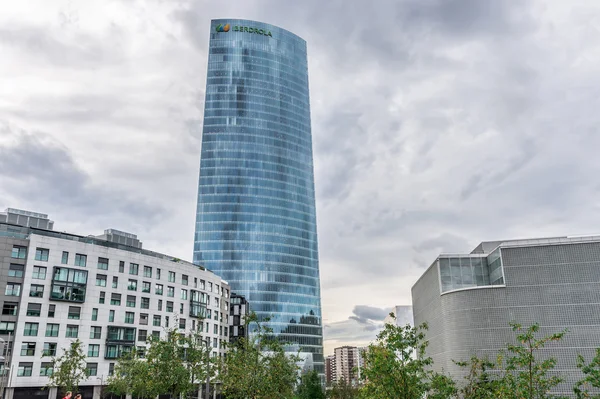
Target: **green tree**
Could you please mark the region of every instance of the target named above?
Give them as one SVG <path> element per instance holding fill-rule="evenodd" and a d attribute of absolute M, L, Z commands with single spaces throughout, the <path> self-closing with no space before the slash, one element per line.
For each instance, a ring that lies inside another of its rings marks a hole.
<path fill-rule="evenodd" d="M 183 347 L 184 341 L 175 329 L 167 330 L 166 339 L 150 337 L 150 345 L 147 351 L 146 358 L 151 376 L 158 392 L 162 394 L 168 394 L 172 397 L 178 397 L 191 392 L 194 388 L 190 378 L 189 371 L 185 364 L 183 359 L 184 355 Z"/>
<path fill-rule="evenodd" d="M 488 371 L 494 369 L 495 364 L 485 359 L 481 359 L 473 355 L 469 361 L 459 362 L 454 362 L 459 366 L 463 368 L 468 369 L 468 373 L 465 377 L 466 383 L 459 391 L 463 399 L 496 399 L 495 393 L 498 385 L 498 380 L 493 378 Z"/>
<path fill-rule="evenodd" d="M 535 324 L 527 328 L 523 328 L 520 324 L 511 323 L 512 330 L 517 333 L 517 345 L 509 344 L 507 348 L 505 363 L 505 368 L 507 372 L 503 378 L 501 392 L 504 396 L 513 392 L 515 398 L 534 399 L 540 399 L 555 398 L 548 392 L 564 380 L 558 376 L 549 376 L 549 372 L 556 366 L 556 359 L 552 357 L 543 359 L 539 359 L 539 352 L 550 342 L 560 341 L 564 337 L 566 330 L 540 338 L 535 337 L 539 332 L 539 325 Z"/>
<path fill-rule="evenodd" d="M 151 374 L 150 365 L 144 360 L 139 358 L 134 350 L 132 353 L 126 354 L 119 358 L 116 365 L 112 376 L 107 379 L 107 391 L 118 396 L 123 396 L 130 394 L 135 398 L 153 398 L 160 394 L 156 381 Z"/>
<path fill-rule="evenodd" d="M 598 392 L 600 391 L 600 348 L 597 348 L 595 357 L 590 361 L 592 362 L 586 364 L 584 357 L 580 355 L 577 356 L 577 367 L 581 370 L 584 375 L 584 378 L 577 382 L 573 389 L 578 399 L 600 399 L 600 394 L 598 393 L 593 394 L 589 392 L 590 388 Z"/>
<path fill-rule="evenodd" d="M 211 348 L 209 347 L 210 342 L 204 339 L 199 331 L 192 331 L 183 338 L 180 338 L 180 342 L 183 346 L 183 357 L 185 365 L 188 371 L 190 386 L 196 385 L 199 392 L 202 388 L 205 383 L 207 374 L 208 373 L 210 379 L 214 378 L 217 373 L 218 363 L 210 359 Z"/>
<path fill-rule="evenodd" d="M 325 394 L 322 388 L 320 379 L 318 374 L 316 370 L 312 370 L 302 375 L 300 384 L 298 386 L 296 392 L 296 399 L 325 399 Z"/>
<path fill-rule="evenodd" d="M 436 373 L 432 373 L 430 380 L 430 384 L 428 390 L 427 399 L 446 399 L 457 398 L 458 390 L 454 381 L 450 377 L 443 374 Z"/>
<path fill-rule="evenodd" d="M 355 399 L 359 398 L 359 389 L 346 382 L 343 378 L 341 381 L 333 384 L 327 392 L 326 397 L 332 399 Z"/>
<path fill-rule="evenodd" d="M 253 312 L 246 319 L 246 330 L 251 331 L 250 326 L 254 327 L 249 337 L 240 339 L 230 346 L 227 356 L 222 360 L 220 378 L 222 385 L 222 390 L 227 399 L 269 399 L 278 398 L 283 399 L 294 398 L 294 388 L 298 379 L 298 367 L 296 363 L 299 359 L 294 355 L 290 355 L 285 352 L 283 344 L 272 335 L 272 330 L 261 324 Z"/>
<path fill-rule="evenodd" d="M 80 382 L 88 378 L 87 371 L 86 357 L 82 349 L 82 343 L 78 339 L 71 342 L 68 349 L 63 348 L 63 352 L 61 356 L 52 357 L 51 362 L 53 367 L 53 371 L 49 379 L 48 387 L 56 387 L 65 391 L 70 391 L 74 392 L 78 390 Z"/>
<path fill-rule="evenodd" d="M 424 355 L 428 343 L 425 339 L 426 323 L 416 328 L 409 325 L 403 326 L 398 326 L 389 322 L 378 335 L 375 344 L 371 344 L 365 354 L 365 363 L 361 377 L 364 383 L 360 390 L 362 398 L 368 399 L 411 399 L 423 397 L 429 388 L 429 380 L 430 374 L 426 371 L 432 364 L 432 359 Z M 395 314 L 389 314 L 395 321 Z"/>

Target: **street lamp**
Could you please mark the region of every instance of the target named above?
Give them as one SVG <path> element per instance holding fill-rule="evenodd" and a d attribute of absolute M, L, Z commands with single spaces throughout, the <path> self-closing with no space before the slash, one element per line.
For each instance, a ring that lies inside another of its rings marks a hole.
<path fill-rule="evenodd" d="M 205 399 L 209 399 L 210 381 L 210 338 L 205 338 L 207 339 L 201 339 L 202 342 L 206 344 L 206 349 L 207 347 L 206 354 L 206 382 L 205 395 Z"/>
<path fill-rule="evenodd" d="M 103 395 L 103 374 L 95 379 L 100 380 L 101 384 L 100 389 L 100 399 L 102 399 Z"/>

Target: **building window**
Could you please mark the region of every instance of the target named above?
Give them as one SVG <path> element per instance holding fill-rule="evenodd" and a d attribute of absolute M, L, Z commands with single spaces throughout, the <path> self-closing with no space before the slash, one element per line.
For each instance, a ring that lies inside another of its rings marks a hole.
<path fill-rule="evenodd" d="M 90 339 L 101 339 L 101 337 L 102 327 L 98 326 L 92 326 L 90 330 Z"/>
<path fill-rule="evenodd" d="M 118 277 L 114 276 L 112 280 L 112 288 L 118 288 Z"/>
<path fill-rule="evenodd" d="M 86 267 L 87 261 L 87 255 L 80 254 L 76 254 L 75 257 L 75 266 Z"/>
<path fill-rule="evenodd" d="M 121 294 L 113 293 L 111 295 L 111 299 L 110 303 L 111 305 L 120 306 L 121 304 Z"/>
<path fill-rule="evenodd" d="M 157 310 L 158 309 L 160 311 L 162 311 L 162 306 L 163 302 L 162 300 L 158 300 Z"/>
<path fill-rule="evenodd" d="M 30 291 L 29 296 L 32 297 L 42 298 L 44 293 L 44 287 L 45 286 L 41 285 L 32 284 L 30 287 Z"/>
<path fill-rule="evenodd" d="M 73 319 L 78 320 L 80 319 L 81 307 L 69 306 L 68 311 L 68 319 Z"/>
<path fill-rule="evenodd" d="M 29 316 L 36 317 L 40 317 L 41 315 L 41 307 L 42 305 L 38 303 L 28 303 L 28 306 L 26 315 Z"/>
<path fill-rule="evenodd" d="M 180 314 L 184 314 L 184 305 L 182 302 L 180 305 L 180 310 L 179 312 Z"/>
<path fill-rule="evenodd" d="M 40 376 L 51 376 L 53 373 L 53 364 L 50 362 L 43 362 L 42 364 L 41 362 L 40 372 Z"/>
<path fill-rule="evenodd" d="M 213 338 L 213 346 L 214 348 L 218 348 L 218 340 L 217 338 Z"/>
<path fill-rule="evenodd" d="M 105 292 L 103 291 L 101 291 L 99 295 L 99 302 L 100 304 L 104 304 L 105 302 Z"/>
<path fill-rule="evenodd" d="M 91 319 L 93 321 L 97 321 L 98 315 L 98 310 L 97 308 L 93 308 L 92 310 L 92 314 Z"/>
<path fill-rule="evenodd" d="M 22 278 L 23 277 L 24 267 L 23 265 L 14 264 L 10 264 L 9 268 L 8 277 Z"/>
<path fill-rule="evenodd" d="M 55 314 L 55 305 L 51 304 L 52 305 L 49 305 L 48 313 L 48 317 L 50 318 L 54 318 Z"/>
<path fill-rule="evenodd" d="M 183 300 L 187 300 L 188 296 L 188 291 L 185 289 L 181 289 L 180 296 L 181 299 Z"/>
<path fill-rule="evenodd" d="M 141 308 L 144 309 L 149 309 L 150 305 L 150 300 L 151 299 L 142 297 L 141 300 Z"/>
<path fill-rule="evenodd" d="M 161 326 L 161 316 L 159 315 L 154 315 L 153 318 L 153 326 Z"/>
<path fill-rule="evenodd" d="M 134 323 L 134 319 L 135 315 L 134 312 L 125 312 L 125 321 L 123 321 L 127 324 L 132 324 Z"/>
<path fill-rule="evenodd" d="M 3 335 L 14 334 L 15 326 L 15 322 L 0 322 L 0 335 Z"/>
<path fill-rule="evenodd" d="M 187 287 L 188 283 L 188 276 L 184 274 L 182 274 L 181 279 L 182 277 L 182 282 L 181 280 L 182 285 L 186 285 Z"/>
<path fill-rule="evenodd" d="M 35 352 L 36 344 L 35 342 L 24 342 L 21 344 L 21 348 L 20 355 L 23 356 L 35 356 Z"/>
<path fill-rule="evenodd" d="M 5 295 L 8 296 L 19 296 L 20 294 L 21 288 L 21 284 L 15 283 L 7 283 L 5 290 Z"/>
<path fill-rule="evenodd" d="M 155 340 L 159 340 L 160 338 L 160 331 L 152 331 L 152 339 Z"/>
<path fill-rule="evenodd" d="M 125 263 L 124 261 L 120 261 L 119 264 L 119 273 L 124 273 L 124 269 Z"/>
<path fill-rule="evenodd" d="M 152 267 L 146 266 L 144 266 L 144 272 L 143 276 L 146 278 L 152 278 Z"/>
<path fill-rule="evenodd" d="M 181 329 L 185 329 L 186 327 L 186 319 L 180 318 L 179 321 L 179 328 Z"/>
<path fill-rule="evenodd" d="M 215 324 L 213 326 L 213 334 L 216 334 L 214 335 L 218 334 L 218 326 L 219 325 Z"/>
<path fill-rule="evenodd" d="M 142 359 L 145 358 L 146 348 L 147 347 L 142 346 L 138 346 L 136 349 L 136 353 L 138 357 Z"/>
<path fill-rule="evenodd" d="M 168 274 L 168 282 L 175 282 L 176 278 L 176 276 L 175 272 L 169 271 Z"/>
<path fill-rule="evenodd" d="M 141 329 L 139 330 L 138 331 L 138 341 L 145 342 L 147 341 L 147 330 L 143 330 Z M 147 318 L 147 315 L 146 316 Z"/>
<path fill-rule="evenodd" d="M 136 298 L 135 296 L 127 295 L 126 300 L 126 306 L 129 307 L 136 307 Z"/>
<path fill-rule="evenodd" d="M 159 281 L 161 278 L 161 270 L 162 269 L 158 268 L 156 270 L 156 277 Z"/>
<path fill-rule="evenodd" d="M 87 375 L 90 376 L 97 376 L 98 368 L 98 363 L 87 363 L 86 370 Z M 98 355 L 94 356 L 97 357 Z"/>
<path fill-rule="evenodd" d="M 58 337 L 59 333 L 59 324 L 48 323 L 46 326 L 46 330 L 45 335 L 47 337 Z"/>
<path fill-rule="evenodd" d="M 150 293 L 151 291 L 151 283 L 149 282 L 145 282 L 145 280 L 142 284 L 142 292 L 145 293 Z"/>
<path fill-rule="evenodd" d="M 137 280 L 131 279 L 129 279 L 128 282 L 128 290 L 135 291 L 137 291 Z"/>
<path fill-rule="evenodd" d="M 208 291 L 212 292 L 213 288 L 213 284 L 214 283 L 210 282 L 208 284 Z"/>
<path fill-rule="evenodd" d="M 42 356 L 56 356 L 57 344 L 58 343 L 52 343 L 46 342 L 45 344 L 44 342 L 44 347 L 43 351 Z"/>
<path fill-rule="evenodd" d="M 27 336 L 37 336 L 38 332 L 39 323 L 25 323 L 24 330 L 24 335 Z"/>
<path fill-rule="evenodd" d="M 100 356 L 100 345 L 98 344 L 89 344 L 88 347 L 88 357 L 96 357 Z"/>
<path fill-rule="evenodd" d="M 165 327 L 167 327 L 168 329 L 169 325 L 169 317 L 167 316 L 165 316 Z"/>
<path fill-rule="evenodd" d="M 27 247 L 19 246 L 13 246 L 11 254 L 11 257 L 17 259 L 25 259 L 26 257 Z"/>
<path fill-rule="evenodd" d="M 205 290 L 205 280 L 200 280 L 200 289 Z"/>
<path fill-rule="evenodd" d="M 219 317 L 219 313 L 220 312 L 216 311 L 214 313 L 214 320 L 217 321 L 218 321 Z"/>
<path fill-rule="evenodd" d="M 173 302 L 169 301 L 167 301 L 166 304 L 166 311 L 170 313 L 174 312 L 173 311 Z"/>
<path fill-rule="evenodd" d="M 37 261 L 48 261 L 49 253 L 49 249 L 41 248 L 36 248 L 35 259 Z"/>
<path fill-rule="evenodd" d="M 32 371 L 33 363 L 19 363 L 18 366 L 17 377 L 23 376 L 30 376 L 32 375 Z"/>
<path fill-rule="evenodd" d="M 114 373 L 114 368 L 115 364 L 113 363 L 109 363 L 109 376 L 112 376 Z"/>
<path fill-rule="evenodd" d="M 129 272 L 130 275 L 138 275 L 138 273 L 139 265 L 134 263 L 130 263 Z"/>
<path fill-rule="evenodd" d="M 97 274 L 96 277 L 96 286 L 106 287 L 107 283 L 107 276 L 102 274 Z"/>
<path fill-rule="evenodd" d="M 67 251 L 63 251 L 62 253 L 61 264 L 68 264 L 69 253 Z"/>
<path fill-rule="evenodd" d="M 54 300 L 76 302 L 84 302 L 87 282 L 87 271 L 80 270 L 61 267 L 54 267 L 50 298 Z"/>
<path fill-rule="evenodd" d="M 114 318 L 115 314 L 114 310 L 110 310 L 109 313 L 109 322 L 114 322 Z"/>
<path fill-rule="evenodd" d="M 142 313 L 140 313 L 140 319 L 139 324 L 142 325 L 148 325 L 148 314 Z"/>
<path fill-rule="evenodd" d="M 155 294 L 158 295 L 162 295 L 163 293 L 163 285 L 161 284 L 155 284 Z"/>
<path fill-rule="evenodd" d="M 97 268 L 103 270 L 108 270 L 108 266 L 109 260 L 106 258 L 99 257 L 98 259 L 98 263 Z"/>
<path fill-rule="evenodd" d="M 78 338 L 78 326 L 74 325 L 67 325 L 66 334 L 66 338 Z"/>
<path fill-rule="evenodd" d="M 174 297 L 174 287 L 170 286 L 168 286 L 168 290 L 167 295 L 169 297 Z"/>
<path fill-rule="evenodd" d="M 38 266 L 34 266 L 33 269 L 32 278 L 34 279 L 38 279 L 45 280 L 46 278 L 47 269 L 46 267 Z"/>
<path fill-rule="evenodd" d="M 18 313 L 18 303 L 10 302 L 4 302 L 3 306 L 2 315 L 11 315 L 16 316 Z"/>

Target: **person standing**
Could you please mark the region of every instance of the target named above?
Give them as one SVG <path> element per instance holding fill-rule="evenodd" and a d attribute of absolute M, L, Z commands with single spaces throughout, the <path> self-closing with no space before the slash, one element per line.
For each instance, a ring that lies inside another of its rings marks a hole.
<path fill-rule="evenodd" d="M 67 391 L 65 395 L 62 399 L 71 399 L 72 395 L 72 392 L 71 391 Z"/>

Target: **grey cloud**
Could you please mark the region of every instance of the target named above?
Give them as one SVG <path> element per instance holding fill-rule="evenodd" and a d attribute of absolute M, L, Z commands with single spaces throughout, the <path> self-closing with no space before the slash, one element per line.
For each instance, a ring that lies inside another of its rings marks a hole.
<path fill-rule="evenodd" d="M 364 305 L 358 305 L 354 307 L 353 312 L 354 316 L 349 317 L 363 324 L 367 323 L 370 321 L 378 321 L 380 322 L 387 317 L 392 310 L 392 308 L 383 308 L 385 309 Z"/>
<path fill-rule="evenodd" d="M 3 189 L 27 203 L 39 203 L 40 209 L 49 210 L 61 209 L 69 213 L 71 218 L 92 218 L 115 219 L 122 218 L 131 221 L 145 220 L 151 223 L 164 215 L 165 210 L 161 205 L 152 204 L 141 198 L 133 198 L 110 188 L 95 185 L 93 179 L 79 167 L 68 149 L 40 131 L 30 133 L 0 122 L 0 132 L 3 138 L 11 138 L 12 140 L 0 146 L 0 168 L 4 177 Z M 18 207 L 19 203 L 12 205 Z"/>
<path fill-rule="evenodd" d="M 420 253 L 426 251 L 436 250 L 440 252 L 452 252 L 454 253 L 468 251 L 469 249 L 469 242 L 464 238 L 449 233 L 445 233 L 423 241 L 415 246 L 415 250 Z"/>

